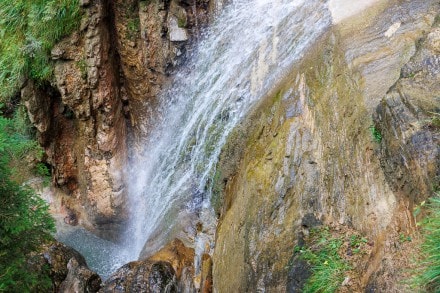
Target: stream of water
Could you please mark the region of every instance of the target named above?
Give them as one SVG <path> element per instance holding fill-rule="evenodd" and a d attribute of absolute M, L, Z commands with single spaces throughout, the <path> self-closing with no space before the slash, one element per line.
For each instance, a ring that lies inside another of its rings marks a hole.
<path fill-rule="evenodd" d="M 211 192 L 210 184 L 221 150 L 233 128 L 238 124 L 256 102 L 269 91 L 311 44 L 331 23 L 330 15 L 321 0 L 238 0 L 229 5 L 205 34 L 185 67 L 176 75 L 170 88 L 163 93 L 160 110 L 161 120 L 146 140 L 144 153 L 132 168 L 130 177 L 135 179 L 129 184 L 132 216 L 129 234 L 132 258 L 137 258 L 146 244 L 145 253 L 153 251 L 178 234 L 182 237 L 182 228 L 188 239 L 197 238 L 194 222 L 200 221 L 206 234 L 214 235 L 215 217 L 210 204 Z"/>
<path fill-rule="evenodd" d="M 258 101 L 267 94 L 304 54 L 311 45 L 331 24 L 331 16 L 325 0 L 237 0 L 226 6 L 211 26 L 204 33 L 185 66 L 175 76 L 169 88 L 163 92 L 159 109 L 160 119 L 145 140 L 144 149 L 129 167 L 128 176 L 132 180 L 128 183 L 131 217 L 123 248 L 109 251 L 113 256 L 104 264 L 100 262 L 98 272 L 108 275 L 123 264 L 155 251 L 172 238 L 178 237 L 195 246 L 197 253 L 212 249 L 216 224 L 216 218 L 210 203 L 211 195 L 211 184 L 221 150 L 232 130 Z"/>

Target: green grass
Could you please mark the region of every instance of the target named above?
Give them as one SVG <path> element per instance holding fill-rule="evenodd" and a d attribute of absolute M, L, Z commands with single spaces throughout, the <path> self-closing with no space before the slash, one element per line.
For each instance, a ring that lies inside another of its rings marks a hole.
<path fill-rule="evenodd" d="M 419 261 L 419 266 L 416 277 L 414 277 L 413 282 L 414 286 L 430 292 L 440 292 L 440 194 L 435 195 L 437 196 L 432 197 L 426 205 L 428 210 L 428 215 L 421 223 L 421 230 L 424 240 L 421 246 L 421 258 Z"/>
<path fill-rule="evenodd" d="M 57 42 L 77 28 L 79 24 L 81 16 L 78 0 L 17 0 L 13 1 L 5 0 L 0 0 L 0 102 L 8 99 L 16 94 L 22 85 L 23 81 L 27 78 L 32 78 L 40 84 L 51 79 L 53 74 L 53 63 L 50 57 L 50 51 Z"/>
<path fill-rule="evenodd" d="M 341 285 L 344 279 L 346 272 L 351 268 L 346 261 L 340 257 L 339 250 L 344 242 L 341 239 L 332 237 L 327 228 L 323 228 L 314 231 L 312 236 L 314 244 L 308 248 L 300 250 L 301 258 L 307 261 L 311 266 L 312 276 L 307 281 L 303 290 L 304 293 L 331 293 L 336 291 Z"/>

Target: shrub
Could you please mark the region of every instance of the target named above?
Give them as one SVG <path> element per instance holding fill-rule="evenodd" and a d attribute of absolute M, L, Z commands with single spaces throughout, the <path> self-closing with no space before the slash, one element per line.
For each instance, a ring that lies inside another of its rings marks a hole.
<path fill-rule="evenodd" d="M 13 180 L 19 183 L 22 183 L 32 175 L 32 169 L 41 158 L 43 154 L 43 151 L 36 141 L 30 139 L 31 131 L 27 117 L 23 107 L 19 107 L 16 111 L 12 119 L 5 118 L 0 116 L 0 153 L 2 157 L 6 162 L 8 168 L 12 171 L 10 175 Z"/>
<path fill-rule="evenodd" d="M 51 79 L 53 72 L 53 67 L 50 58 L 50 51 L 55 44 L 63 37 L 70 33 L 78 26 L 80 19 L 80 9 L 78 0 L 21 0 L 9 1 L 1 0 L 0 5 L 0 101 L 5 100 L 15 95 L 26 78 L 31 78 L 40 83 Z"/>
<path fill-rule="evenodd" d="M 17 175 L 11 167 L 12 162 L 18 158 L 23 158 L 29 155 L 38 154 L 39 148 L 33 140 L 29 139 L 27 135 L 22 132 L 18 132 L 15 127 L 17 118 L 11 119 L 0 117 L 0 236 L 0 292 L 43 292 L 50 288 L 50 281 L 47 275 L 45 277 L 31 269 L 28 261 L 31 253 L 36 251 L 44 241 L 51 239 L 51 234 L 54 230 L 54 222 L 48 212 L 48 205 L 29 188 L 10 179 Z"/>

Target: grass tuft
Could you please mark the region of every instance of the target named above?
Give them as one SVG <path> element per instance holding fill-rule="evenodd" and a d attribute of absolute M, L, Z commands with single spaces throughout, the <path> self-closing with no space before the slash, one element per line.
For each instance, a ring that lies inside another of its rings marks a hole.
<path fill-rule="evenodd" d="M 78 0 L 21 0 L 11 1 L 1 0 L 0 6 L 0 102 L 5 101 L 17 93 L 26 78 L 32 78 L 38 83 L 50 80 L 53 75 L 53 66 L 50 56 L 50 51 L 59 40 L 73 31 L 79 24 L 81 15 Z"/>
<path fill-rule="evenodd" d="M 421 258 L 419 261 L 419 268 L 417 274 L 413 280 L 414 287 L 422 288 L 429 292 L 440 292 L 440 194 L 435 195 L 437 196 L 432 197 L 427 205 L 428 215 L 421 223 L 421 232 L 424 237 L 424 241 L 421 247 Z"/>
<path fill-rule="evenodd" d="M 303 290 L 304 293 L 331 293 L 336 291 L 341 285 L 344 279 L 346 273 L 350 268 L 349 264 L 339 255 L 339 251 L 343 243 L 342 239 L 332 237 L 327 228 L 323 228 L 318 230 L 313 231 L 314 245 L 311 247 L 300 250 L 301 258 L 307 261 L 311 265 L 312 275 L 307 281 Z"/>

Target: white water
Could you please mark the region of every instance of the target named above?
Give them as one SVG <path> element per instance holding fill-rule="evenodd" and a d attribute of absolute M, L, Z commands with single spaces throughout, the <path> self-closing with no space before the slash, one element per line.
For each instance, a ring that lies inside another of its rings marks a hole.
<path fill-rule="evenodd" d="M 191 240 L 196 237 L 197 246 L 204 250 L 204 240 L 209 241 L 215 230 L 215 219 L 210 203 L 211 194 L 210 185 L 221 150 L 229 134 L 260 98 L 264 96 L 304 53 L 313 42 L 331 24 L 331 17 L 325 3 L 319 0 L 238 0 L 228 6 L 209 29 L 185 68 L 176 75 L 169 89 L 163 93 L 160 110 L 161 120 L 146 139 L 144 152 L 130 168 L 129 194 L 132 217 L 131 226 L 127 235 L 130 258 L 136 259 L 146 244 L 151 246 L 149 250 L 153 251 L 175 236 Z M 194 225 L 196 221 L 201 221 L 205 233 L 202 237 L 189 228 L 183 234 L 181 229 Z"/>
<path fill-rule="evenodd" d="M 331 24 L 331 15 L 324 0 L 237 0 L 225 7 L 217 19 L 205 33 L 185 66 L 174 78 L 168 90 L 164 91 L 158 111 L 161 118 L 145 140 L 144 150 L 128 168 L 129 209 L 132 217 L 125 236 L 126 242 L 116 255 L 114 249 L 110 249 L 108 263 L 103 267 L 101 262 L 99 272 L 105 276 L 127 262 L 138 259 L 144 248 L 144 253 L 153 252 L 173 238 L 177 237 L 193 244 L 198 254 L 213 247 L 216 219 L 210 204 L 211 192 L 210 183 L 214 173 L 220 152 L 232 130 L 258 101 L 267 94 L 304 54 L 309 47 Z M 196 223 L 201 223 L 202 232 L 197 232 Z"/>

